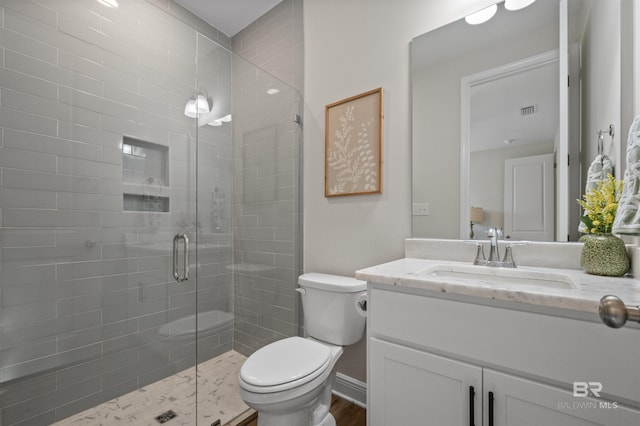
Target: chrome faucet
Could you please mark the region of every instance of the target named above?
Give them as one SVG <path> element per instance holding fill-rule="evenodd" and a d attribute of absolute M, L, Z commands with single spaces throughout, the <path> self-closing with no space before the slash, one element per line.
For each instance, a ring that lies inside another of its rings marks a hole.
<path fill-rule="evenodd" d="M 496 265 L 496 262 L 500 262 L 500 259 L 498 245 L 498 240 L 503 236 L 502 228 L 491 227 L 486 230 L 486 236 L 489 237 L 490 243 L 490 247 L 488 263 L 489 266 L 503 266 L 501 265 Z"/>
<path fill-rule="evenodd" d="M 474 265 L 478 265 L 494 267 L 502 267 L 515 268 L 516 266 L 513 258 L 512 249 L 513 245 L 523 245 L 529 243 L 526 241 L 510 242 L 505 245 L 504 257 L 500 257 L 498 241 L 503 237 L 503 231 L 501 227 L 492 227 L 487 229 L 486 234 L 490 241 L 489 254 L 488 260 L 484 254 L 483 242 L 479 241 L 465 241 L 466 243 L 473 244 L 477 247 L 476 256 L 473 263 Z"/>

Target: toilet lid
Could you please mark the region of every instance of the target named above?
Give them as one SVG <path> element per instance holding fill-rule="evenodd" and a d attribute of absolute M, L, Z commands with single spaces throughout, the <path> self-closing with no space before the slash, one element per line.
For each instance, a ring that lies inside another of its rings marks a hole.
<path fill-rule="evenodd" d="M 290 337 L 270 344 L 258 350 L 245 361 L 240 372 L 241 379 L 249 384 L 256 386 L 274 386 L 298 380 L 311 374 L 327 364 L 330 358 L 330 348 L 316 341 L 297 337 Z"/>

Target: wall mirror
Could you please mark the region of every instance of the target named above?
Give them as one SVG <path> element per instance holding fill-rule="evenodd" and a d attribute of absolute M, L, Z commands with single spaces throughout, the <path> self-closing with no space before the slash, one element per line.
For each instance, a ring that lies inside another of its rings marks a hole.
<path fill-rule="evenodd" d="M 623 0 L 586 1 L 582 0 L 538 0 L 526 8 L 508 12 L 501 3 L 494 18 L 481 25 L 469 25 L 462 19 L 417 37 L 411 41 L 413 226 L 413 237 L 448 238 L 472 238 L 484 238 L 484 230 L 490 226 L 505 227 L 505 237 L 541 241 L 574 241 L 578 239 L 579 209 L 575 200 L 581 196 L 586 168 L 596 154 L 597 130 L 621 125 L 621 87 L 625 73 L 621 68 L 621 32 L 625 31 Z M 616 165 L 616 175 L 622 177 L 625 136 L 616 135 L 605 138 L 605 151 Z"/>

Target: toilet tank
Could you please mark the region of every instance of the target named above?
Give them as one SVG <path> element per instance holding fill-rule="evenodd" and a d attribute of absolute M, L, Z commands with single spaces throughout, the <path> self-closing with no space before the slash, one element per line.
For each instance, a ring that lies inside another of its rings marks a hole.
<path fill-rule="evenodd" d="M 319 340 L 337 345 L 351 345 L 362 338 L 366 322 L 366 317 L 360 314 L 356 308 L 356 297 L 366 293 L 366 282 L 349 277 L 317 273 L 308 273 L 300 276 L 298 281 L 300 289 L 306 332 L 312 337 Z"/>

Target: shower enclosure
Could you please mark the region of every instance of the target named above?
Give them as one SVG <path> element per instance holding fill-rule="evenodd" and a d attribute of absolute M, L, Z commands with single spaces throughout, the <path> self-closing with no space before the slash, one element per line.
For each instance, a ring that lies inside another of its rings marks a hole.
<path fill-rule="evenodd" d="M 161 381 L 172 391 L 158 399 L 146 398 L 137 418 L 123 416 L 122 406 L 113 404 L 107 424 L 155 424 L 154 417 L 172 410 L 187 424 L 211 424 L 220 419 L 208 404 L 207 393 L 223 400 L 215 369 L 201 368 L 208 361 L 235 352 L 245 356 L 269 342 L 298 333 L 298 308 L 294 290 L 300 270 L 300 130 L 297 122 L 301 100 L 298 92 L 229 51 L 223 35 L 166 1 L 122 0 L 107 3 L 94 0 L 0 0 L 0 289 L 0 425 L 48 425 Z"/>

